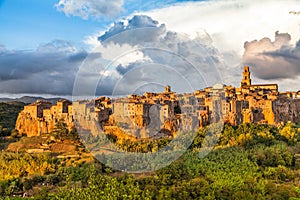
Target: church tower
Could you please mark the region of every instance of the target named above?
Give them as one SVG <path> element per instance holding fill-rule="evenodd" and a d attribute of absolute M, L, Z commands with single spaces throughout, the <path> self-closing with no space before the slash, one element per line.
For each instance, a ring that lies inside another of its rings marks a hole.
<path fill-rule="evenodd" d="M 249 86 L 251 85 L 251 81 L 250 74 L 249 66 L 245 66 L 244 69 L 243 74 L 243 78 L 241 84 L 242 88 L 244 86 Z"/>
<path fill-rule="evenodd" d="M 166 87 L 165 85 L 165 93 L 171 93 L 171 86 L 167 85 Z"/>

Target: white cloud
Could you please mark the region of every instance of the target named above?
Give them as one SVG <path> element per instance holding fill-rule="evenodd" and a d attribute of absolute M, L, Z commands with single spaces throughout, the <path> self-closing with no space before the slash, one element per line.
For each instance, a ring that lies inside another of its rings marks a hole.
<path fill-rule="evenodd" d="M 115 64 L 121 64 L 126 65 L 132 62 L 135 62 L 145 60 L 149 60 L 149 58 L 145 57 L 143 53 L 139 50 L 138 51 L 138 46 L 132 46 L 128 44 L 108 43 L 110 44 L 103 45 L 101 44 L 97 46 L 98 47 L 94 49 L 94 52 L 98 52 L 101 53 L 101 57 L 106 60 L 108 60 L 112 62 L 115 62 Z"/>
<path fill-rule="evenodd" d="M 54 6 L 56 7 L 58 11 L 62 11 L 63 12 L 68 16 L 73 15 L 71 16 L 76 16 L 80 17 L 84 19 L 94 18 L 109 17 L 115 17 L 119 15 L 123 10 L 123 6 L 124 0 L 108 0 L 110 1 L 104 0 L 59 0 L 59 2 Z"/>
<path fill-rule="evenodd" d="M 103 35 L 104 33 L 104 31 L 100 31 L 98 32 L 93 34 L 85 37 L 84 41 L 83 41 L 85 45 L 86 43 L 88 49 L 89 48 L 91 50 L 92 50 L 99 46 L 100 44 L 99 40 L 98 42 L 98 37 L 99 35 Z"/>
<path fill-rule="evenodd" d="M 142 62 L 150 62 L 152 61 L 150 57 L 149 56 L 145 56 L 143 52 L 137 49 L 130 52 L 128 52 L 120 57 L 116 61 L 117 64 L 125 66 L 131 64 L 129 63 Z"/>
<path fill-rule="evenodd" d="M 300 5 L 298 0 L 265 0 L 267 1 L 255 0 L 251 1 L 245 0 L 238 1 L 234 0 L 214 0 L 203 2 L 195 2 L 176 4 L 172 6 L 161 8 L 141 13 L 146 15 L 159 22 L 156 26 L 158 27 L 162 24 L 166 26 L 168 30 L 174 33 L 185 33 L 194 43 L 197 39 L 211 48 L 211 44 L 215 47 L 215 51 L 220 53 L 222 57 L 217 53 L 217 59 L 221 62 L 225 63 L 226 67 L 222 72 L 223 80 L 225 84 L 239 85 L 243 62 L 244 46 L 245 41 L 250 41 L 263 38 L 273 38 L 276 31 L 289 33 L 291 36 L 290 44 L 295 44 L 300 37 L 299 25 L 300 21 L 300 16 L 290 11 L 300 11 Z M 293 84 L 288 84 L 290 80 L 276 80 L 275 82 L 279 83 L 282 89 L 286 89 L 288 85 L 290 85 L 289 89 L 298 90 L 297 85 Z M 266 76 L 259 76 L 257 72 L 253 78 L 258 83 L 260 82 L 264 83 L 269 82 Z M 89 38 L 90 43 L 96 46 L 100 44 L 95 35 Z M 122 44 L 135 42 L 136 37 L 130 38 L 125 38 Z M 109 36 L 110 33 L 116 33 L 107 31 L 106 35 L 103 31 L 101 35 Z M 125 20 L 122 27 L 126 27 L 129 21 Z M 166 38 L 160 43 L 163 45 L 167 44 Z M 193 49 L 180 48 L 191 52 Z M 162 37 L 162 31 L 157 35 Z M 177 38 L 172 39 L 173 44 Z M 127 18 L 130 19 L 136 13 Z M 114 23 L 113 27 L 117 28 Z M 145 37 L 148 36 L 146 31 Z M 127 69 L 131 69 L 132 65 Z"/>
<path fill-rule="evenodd" d="M 292 37 L 287 33 L 281 33 L 275 32 L 275 40 L 273 41 L 269 38 L 264 38 L 259 41 L 255 40 L 251 42 L 245 42 L 245 52 L 243 58 L 243 63 L 252 66 L 252 70 L 257 77 L 264 79 L 286 79 L 297 78 L 300 74 L 300 68 L 299 64 L 300 58 L 300 41 L 295 45 L 290 43 Z"/>
<path fill-rule="evenodd" d="M 135 30 L 134 37 L 126 37 L 127 41 L 122 43 L 130 44 L 134 43 L 134 44 L 138 43 L 137 39 L 145 42 L 146 40 L 151 41 L 156 37 L 165 31 L 165 26 L 147 16 L 137 16 L 133 15 L 135 16 L 130 16 L 126 19 L 121 20 L 110 25 L 107 30 L 103 31 L 99 31 L 92 35 L 86 37 L 84 42 L 92 48 L 94 49 L 98 47 L 103 42 L 108 43 L 112 39 L 116 40 L 118 34 L 122 33 L 122 39 L 126 35 L 125 31 L 130 32 L 127 34 L 132 35 L 132 31 L 131 33 L 130 30 Z M 137 32 L 136 29 L 141 29 Z"/>
<path fill-rule="evenodd" d="M 82 88 L 82 92 L 86 93 L 88 88 L 93 88 L 92 82 L 98 82 L 97 76 L 91 81 L 87 82 L 85 78 L 86 74 L 95 74 L 100 70 L 103 77 L 100 82 L 105 83 L 110 78 L 113 90 L 120 95 L 125 94 L 130 94 L 141 87 L 161 84 L 162 85 L 170 84 L 178 92 L 189 92 L 215 84 L 222 82 L 220 75 L 222 71 L 222 64 L 220 56 L 217 50 L 211 46 L 211 39 L 206 32 L 199 33 L 192 35 L 184 35 L 169 31 L 167 26 L 145 15 L 138 15 L 116 23 L 112 26 L 103 34 L 98 36 L 98 45 L 93 52 L 97 52 L 101 57 L 88 57 L 85 63 L 79 71 L 78 79 L 84 83 L 76 84 Z M 106 89 L 99 87 L 97 91 L 103 91 Z M 94 92 L 95 88 L 88 91 Z M 157 92 L 162 90 L 160 88 Z"/>
<path fill-rule="evenodd" d="M 62 40 L 55 40 L 53 41 L 39 46 L 37 50 L 38 52 L 43 53 L 54 53 L 52 52 L 61 53 L 72 54 L 77 53 L 80 51 L 75 47 L 68 41 Z"/>
<path fill-rule="evenodd" d="M 300 11 L 300 5 L 298 0 L 265 0 L 267 1 L 255 0 L 251 1 L 245 0 L 210 0 L 212 1 L 183 3 L 167 7 L 153 10 L 141 13 L 150 16 L 154 19 L 166 25 L 170 31 L 181 33 L 185 33 L 189 35 L 197 33 L 199 31 L 205 30 L 211 38 L 214 46 L 222 55 L 222 59 L 226 66 L 223 72 L 224 83 L 238 86 L 240 81 L 240 73 L 242 69 L 243 61 L 244 45 L 245 41 L 250 41 L 266 37 L 270 38 L 274 37 L 274 32 L 278 31 L 283 32 L 288 32 L 291 36 L 290 44 L 295 44 L 300 37 L 299 25 L 300 21 L 300 15 L 295 15 L 290 11 Z M 285 90 L 287 85 L 290 85 L 289 89 L 298 90 L 297 85 L 289 84 L 289 80 L 275 80 Z M 266 82 L 262 79 L 253 76 L 254 80 L 260 82 Z"/>
<path fill-rule="evenodd" d="M 226 0 L 212 0 L 214 1 L 186 3 L 168 7 L 166 8 L 153 10 L 145 13 L 155 19 L 167 25 L 169 30 L 177 32 L 182 32 L 190 34 L 203 29 L 212 37 L 213 43 L 221 52 L 233 51 L 237 52 L 240 56 L 243 54 L 243 43 L 248 40 L 253 40 L 257 38 L 272 37 L 275 31 L 286 32 L 290 33 L 295 41 L 298 37 L 300 39 L 299 24 L 300 17 L 292 14 L 288 13 L 293 10 L 300 10 L 300 5 L 298 0 L 287 0 L 283 1 L 273 0 L 265 0 L 267 1 L 255 0 L 251 1 L 245 0 L 238 1 Z"/>
<path fill-rule="evenodd" d="M 0 45 L 0 53 L 7 51 L 6 50 L 5 46 L 4 45 Z"/>

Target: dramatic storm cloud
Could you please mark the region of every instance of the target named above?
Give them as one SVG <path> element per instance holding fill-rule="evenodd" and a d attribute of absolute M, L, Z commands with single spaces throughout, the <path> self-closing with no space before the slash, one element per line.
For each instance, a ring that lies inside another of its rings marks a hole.
<path fill-rule="evenodd" d="M 109 0 L 111 1 L 103 0 L 61 0 L 56 4 L 56 8 L 60 11 L 64 12 L 67 16 L 73 15 L 74 16 L 78 16 L 84 19 L 87 19 L 91 17 L 95 18 L 106 17 L 114 17 L 118 15 L 123 9 L 123 0 Z"/>
<path fill-rule="evenodd" d="M 79 66 L 88 54 L 84 51 L 78 50 L 69 43 L 64 41 L 57 40 L 41 46 L 35 51 L 10 51 L 0 47 L 0 93 L 21 93 L 42 94 L 65 95 L 70 95 L 72 91 L 74 79 Z"/>
<path fill-rule="evenodd" d="M 114 93 L 118 95 L 129 94 L 142 88 L 146 91 L 148 88 L 144 86 L 147 85 L 152 89 L 154 85 L 159 86 L 156 91 L 161 91 L 166 84 L 170 85 L 178 92 L 191 92 L 198 89 L 218 83 L 222 82 L 220 72 L 224 71 L 220 56 L 218 52 L 211 44 L 211 40 L 206 32 L 199 33 L 196 37 L 192 38 L 186 35 L 179 34 L 175 32 L 168 31 L 166 25 L 162 24 L 148 16 L 142 15 L 137 15 L 130 19 L 115 23 L 111 28 L 102 35 L 98 37 L 98 46 L 95 51 L 101 54 L 100 62 L 89 58 L 85 65 L 92 68 L 90 72 L 83 70 L 82 82 L 87 85 L 81 86 L 84 93 L 88 90 L 84 89 L 92 86 L 84 80 L 85 74 L 94 74 L 101 70 L 102 78 L 99 83 L 106 83 L 107 79 L 116 80 L 115 85 L 112 86 Z M 105 91 L 104 87 L 98 87 L 97 92 Z M 97 82 L 96 76 L 94 82 Z"/>
<path fill-rule="evenodd" d="M 159 23 L 151 18 L 147 16 L 142 15 L 140 16 L 135 16 L 131 19 L 122 22 L 118 22 L 113 25 L 105 34 L 99 37 L 98 40 L 102 42 L 106 40 L 113 41 L 117 43 L 125 43 L 133 45 L 147 42 L 154 42 L 157 37 L 158 37 L 166 31 L 165 29 L 165 25 L 159 25 Z M 117 37 L 119 33 L 124 33 L 121 37 Z M 131 31 L 133 29 L 134 33 Z M 126 33 L 127 30 L 127 35 Z"/>
<path fill-rule="evenodd" d="M 164 85 L 171 85 L 176 92 L 189 92 L 219 83 L 228 83 L 227 79 L 240 81 L 240 70 L 228 70 L 228 66 L 224 66 L 223 61 L 225 54 L 221 55 L 218 50 L 212 45 L 213 41 L 205 31 L 199 32 L 193 37 L 168 30 L 167 26 L 146 15 L 138 15 L 128 19 L 117 22 L 101 35 L 97 35 L 97 48 L 91 53 L 78 49 L 68 42 L 58 40 L 40 46 L 34 51 L 11 51 L 0 45 L 0 93 L 20 93 L 66 95 L 72 95 L 73 88 L 78 89 L 74 95 L 82 96 L 89 95 L 122 95 L 153 90 L 157 92 L 163 90 Z M 295 45 L 291 44 L 291 36 L 286 33 L 276 33 L 275 41 L 265 38 L 259 41 L 254 41 L 245 43 L 244 64 L 250 64 L 255 76 L 261 79 L 282 78 L 292 78 L 300 74 L 298 62 L 300 58 L 299 42 Z"/>
<path fill-rule="evenodd" d="M 283 33 L 275 32 L 275 40 L 273 41 L 269 38 L 264 38 L 258 41 L 246 42 L 244 46 L 245 46 L 245 50 L 243 58 L 243 63 L 251 66 L 255 76 L 262 79 L 281 79 L 294 78 L 300 75 L 300 62 L 299 64 L 300 56 L 300 40 L 295 44 L 291 44 L 291 36 L 287 33 Z"/>

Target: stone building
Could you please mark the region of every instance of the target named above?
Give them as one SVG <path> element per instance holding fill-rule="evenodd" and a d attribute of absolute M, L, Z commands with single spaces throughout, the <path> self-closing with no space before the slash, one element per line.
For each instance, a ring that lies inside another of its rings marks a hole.
<path fill-rule="evenodd" d="M 279 93 L 277 84 L 256 84 L 254 85 L 251 83 L 250 70 L 248 66 L 244 66 L 243 76 L 240 88 L 226 88 L 225 95 L 230 108 L 228 110 L 226 116 L 226 121 L 233 125 L 238 125 L 244 123 L 265 123 L 275 125 L 281 122 L 293 121 L 297 121 L 299 117 L 291 117 L 294 116 L 299 116 L 299 112 L 296 105 L 299 100 L 290 97 L 297 97 L 297 93 Z M 291 104 L 296 106 L 290 107 L 285 106 Z M 286 109 L 279 109 L 284 107 Z"/>
<path fill-rule="evenodd" d="M 64 100 L 60 100 L 62 101 L 58 101 L 56 105 L 52 105 L 51 103 L 43 101 L 38 101 L 34 103 L 24 107 L 24 110 L 19 113 L 16 123 L 16 130 L 18 130 L 19 134 L 25 134 L 29 137 L 34 136 L 40 136 L 41 134 L 45 134 L 50 133 L 54 130 L 55 126 L 58 121 L 63 121 L 67 126 L 70 131 L 74 127 L 73 120 L 72 106 L 70 101 Z"/>
<path fill-rule="evenodd" d="M 34 119 L 43 117 L 43 111 L 44 109 L 48 109 L 51 108 L 52 104 L 49 102 L 43 101 L 39 101 L 38 99 L 38 101 L 29 105 L 24 107 L 24 112 L 28 113 L 33 119 L 34 117 Z"/>
<path fill-rule="evenodd" d="M 251 84 L 251 80 L 250 73 L 251 75 L 249 68 L 249 66 L 245 66 L 244 68 L 242 81 L 241 82 L 241 87 L 250 86 Z"/>
<path fill-rule="evenodd" d="M 107 131 L 112 134 L 119 132 L 123 137 L 126 131 L 131 132 L 130 138 L 141 137 L 145 138 L 154 135 L 150 130 L 161 133 L 174 134 L 179 130 L 195 130 L 213 123 L 222 122 L 236 126 L 245 123 L 264 123 L 275 125 L 289 121 L 296 122 L 300 122 L 300 91 L 296 92 L 278 92 L 278 84 L 252 84 L 250 67 L 245 65 L 242 75 L 241 85 L 237 88 L 220 84 L 190 93 L 186 94 L 177 94 L 171 90 L 171 86 L 166 86 L 164 91 L 160 93 L 146 92 L 142 96 L 136 95 L 131 95 L 127 97 L 112 99 L 105 97 L 100 97 L 92 101 L 79 101 L 71 103 L 65 100 L 59 101 L 55 106 L 47 102 L 39 101 L 25 107 L 18 117 L 16 127 L 20 134 L 26 134 L 30 137 L 52 132 L 57 122 L 61 120 L 66 123 L 69 129 L 73 127 L 75 122 L 80 124 L 81 129 L 92 129 L 93 135 L 97 135 L 99 127 Z"/>

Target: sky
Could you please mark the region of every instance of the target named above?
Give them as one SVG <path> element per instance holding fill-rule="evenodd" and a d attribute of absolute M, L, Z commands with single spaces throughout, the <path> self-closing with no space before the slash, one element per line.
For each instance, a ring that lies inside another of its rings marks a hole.
<path fill-rule="evenodd" d="M 243 65 L 249 65 L 254 83 L 278 83 L 281 91 L 300 91 L 300 5 L 298 0 L 267 0 L 263 1 L 231 0 L 169 0 L 163 1 L 153 0 L 35 0 L 0 0 L 0 97 L 12 97 L 25 95 L 40 96 L 80 96 L 121 95 L 151 91 L 161 91 L 165 85 L 170 85 L 177 93 L 189 92 L 219 83 L 239 87 Z"/>

